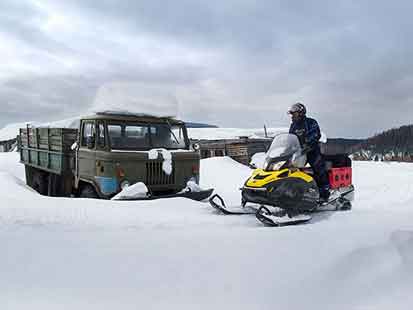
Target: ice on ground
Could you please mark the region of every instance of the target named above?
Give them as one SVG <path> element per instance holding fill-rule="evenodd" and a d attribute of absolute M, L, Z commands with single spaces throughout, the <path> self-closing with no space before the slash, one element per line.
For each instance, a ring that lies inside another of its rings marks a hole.
<path fill-rule="evenodd" d="M 148 189 L 144 183 L 140 182 L 139 182 L 132 185 L 126 186 L 122 190 L 122 191 L 115 195 L 111 200 L 135 199 L 144 198 L 148 196 Z"/>

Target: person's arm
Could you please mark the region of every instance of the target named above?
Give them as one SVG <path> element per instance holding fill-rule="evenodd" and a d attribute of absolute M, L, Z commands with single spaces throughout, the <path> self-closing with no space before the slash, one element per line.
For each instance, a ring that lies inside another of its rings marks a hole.
<path fill-rule="evenodd" d="M 305 143 L 309 148 L 313 148 L 314 147 L 319 143 L 319 139 L 321 138 L 321 134 L 319 126 L 317 122 L 318 121 L 312 120 L 308 122 L 307 132 L 306 136 Z"/>

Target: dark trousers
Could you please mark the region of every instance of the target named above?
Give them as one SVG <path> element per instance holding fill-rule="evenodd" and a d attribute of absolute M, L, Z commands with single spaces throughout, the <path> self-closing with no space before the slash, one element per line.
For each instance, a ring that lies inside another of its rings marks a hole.
<path fill-rule="evenodd" d="M 314 178 L 319 188 L 320 196 L 322 198 L 328 198 L 329 196 L 330 183 L 329 182 L 328 172 L 326 166 L 325 161 L 320 151 L 319 145 L 307 153 L 307 160 L 311 167 L 314 173 Z"/>

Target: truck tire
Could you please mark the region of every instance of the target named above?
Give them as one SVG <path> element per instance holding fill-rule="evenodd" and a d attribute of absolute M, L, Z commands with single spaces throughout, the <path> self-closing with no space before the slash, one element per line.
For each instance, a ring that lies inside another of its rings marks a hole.
<path fill-rule="evenodd" d="M 95 190 L 92 185 L 88 184 L 84 184 L 81 188 L 79 195 L 80 198 L 92 198 L 94 199 L 99 198 Z"/>
<path fill-rule="evenodd" d="M 26 184 L 32 188 L 33 188 L 33 168 L 27 165 L 25 165 L 25 172 Z"/>
<path fill-rule="evenodd" d="M 33 177 L 32 179 L 32 183 L 31 187 L 35 190 L 42 195 L 47 195 L 48 191 L 48 179 L 47 174 L 46 174 L 41 171 L 37 169 L 34 169 Z"/>

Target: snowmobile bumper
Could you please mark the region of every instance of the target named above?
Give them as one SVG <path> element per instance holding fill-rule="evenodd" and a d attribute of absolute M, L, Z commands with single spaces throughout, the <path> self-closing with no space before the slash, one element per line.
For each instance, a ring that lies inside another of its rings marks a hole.
<path fill-rule="evenodd" d="M 181 193 L 170 194 L 160 195 L 151 195 L 146 197 L 138 198 L 128 198 L 118 199 L 121 200 L 130 201 L 151 200 L 169 198 L 180 198 L 178 197 L 193 199 L 191 200 L 201 201 L 207 199 L 212 193 L 214 189 L 206 189 L 208 190 L 204 190 L 196 192 L 192 191 L 188 191 Z"/>
<path fill-rule="evenodd" d="M 276 204 L 270 198 L 267 191 L 267 188 L 264 187 L 256 188 L 245 186 L 241 189 L 242 199 L 247 202 L 254 203 L 262 205 L 267 205 L 276 206 Z"/>

